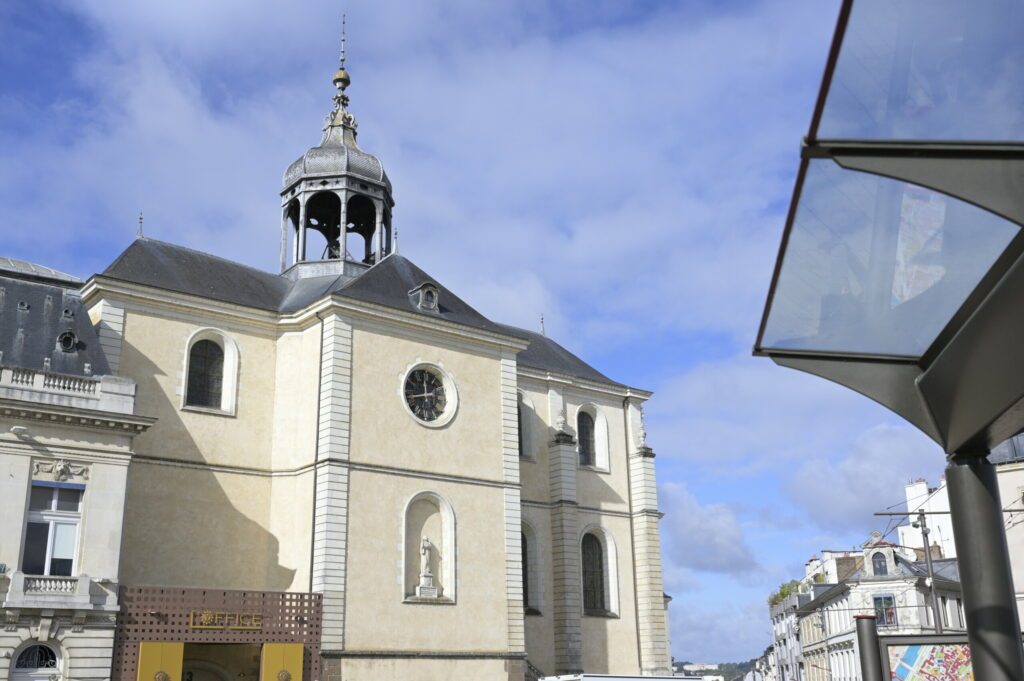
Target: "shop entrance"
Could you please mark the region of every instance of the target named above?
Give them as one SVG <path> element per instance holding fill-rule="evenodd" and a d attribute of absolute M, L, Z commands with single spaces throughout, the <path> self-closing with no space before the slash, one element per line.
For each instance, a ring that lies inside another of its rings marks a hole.
<path fill-rule="evenodd" d="M 259 677 L 261 645 L 257 644 L 209 643 L 185 643 L 184 648 L 182 681 L 257 681 Z"/>

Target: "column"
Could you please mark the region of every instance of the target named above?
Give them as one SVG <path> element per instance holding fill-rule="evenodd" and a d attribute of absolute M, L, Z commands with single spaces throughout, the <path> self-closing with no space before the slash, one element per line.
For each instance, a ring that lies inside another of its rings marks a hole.
<path fill-rule="evenodd" d="M 380 261 L 382 257 L 383 246 L 382 241 L 383 236 L 382 231 L 384 207 L 383 202 L 378 199 L 374 199 L 375 213 L 375 228 L 374 232 L 375 254 L 375 263 Z"/>
<path fill-rule="evenodd" d="M 549 393 L 549 407 L 553 413 L 551 423 L 555 423 L 555 434 L 549 445 L 549 462 L 551 502 L 553 584 L 552 589 L 556 675 L 578 674 L 582 672 L 582 593 L 576 484 L 578 457 L 574 439 L 566 424 L 561 393 L 552 389 Z"/>
<path fill-rule="evenodd" d="M 664 605 L 663 576 L 659 529 L 661 515 L 658 506 L 653 449 L 646 446 L 646 437 L 643 431 L 642 414 L 639 403 L 631 399 L 626 406 L 626 428 L 630 449 L 628 462 L 633 550 L 635 559 L 634 585 L 636 590 L 638 635 L 640 647 L 641 671 L 642 675 L 669 675 L 671 671 L 671 657 L 668 645 L 668 633 L 667 614 Z"/>
<path fill-rule="evenodd" d="M 343 261 L 347 259 L 347 206 L 348 194 L 347 190 L 342 189 L 335 192 L 339 198 L 340 202 L 339 240 L 340 256 Z"/>
<path fill-rule="evenodd" d="M 280 271 L 283 272 L 286 268 L 287 244 L 287 225 L 288 221 L 287 216 L 287 207 L 282 207 L 281 232 L 280 257 Z"/>
<path fill-rule="evenodd" d="M 305 261 L 306 257 L 306 198 L 305 194 L 301 194 L 299 198 L 300 203 L 299 214 L 298 237 L 298 246 L 296 262 Z"/>

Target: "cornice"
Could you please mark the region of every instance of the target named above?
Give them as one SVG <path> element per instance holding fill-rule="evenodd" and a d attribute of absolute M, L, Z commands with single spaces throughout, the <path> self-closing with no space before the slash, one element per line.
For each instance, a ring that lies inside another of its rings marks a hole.
<path fill-rule="evenodd" d="M 548 385 L 555 384 L 571 387 L 592 392 L 596 392 L 623 398 L 633 398 L 641 402 L 648 400 L 653 394 L 653 392 L 637 388 L 610 383 L 606 383 L 589 380 L 567 374 L 529 367 L 517 363 L 517 372 L 520 377 L 531 379 Z"/>
<path fill-rule="evenodd" d="M 148 429 L 157 419 L 153 418 L 103 411 L 43 404 L 9 399 L 0 399 L 0 416 L 25 420 L 49 425 L 96 429 L 107 431 L 124 432 L 133 435 L 141 433 Z"/>

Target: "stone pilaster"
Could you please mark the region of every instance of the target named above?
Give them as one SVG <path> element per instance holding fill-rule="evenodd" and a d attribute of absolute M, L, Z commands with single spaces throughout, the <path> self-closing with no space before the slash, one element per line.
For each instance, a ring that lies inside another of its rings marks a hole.
<path fill-rule="evenodd" d="M 508 620 L 508 648 L 510 653 L 525 657 L 525 628 L 523 594 L 521 534 L 522 530 L 520 480 L 517 374 L 515 353 L 505 353 L 501 360 L 502 451 L 504 491 L 504 520 L 506 559 L 505 563 L 507 616 Z M 507 666 L 509 681 L 523 681 L 525 674 L 525 662 L 518 660 L 510 660 Z"/>
<path fill-rule="evenodd" d="M 582 672 L 581 591 L 581 569 L 578 539 L 578 514 L 576 488 L 577 454 L 574 438 L 564 430 L 558 430 L 549 445 L 550 479 L 551 501 L 553 585 L 552 594 L 556 675 L 578 674 Z M 564 428 L 564 417 L 560 425 Z"/>
<path fill-rule="evenodd" d="M 659 530 L 660 513 L 658 506 L 653 450 L 646 446 L 641 414 L 638 405 L 631 403 L 628 408 L 628 426 L 632 451 L 629 455 L 630 498 L 633 534 L 633 549 L 636 567 L 635 584 L 637 603 L 637 626 L 640 645 L 641 673 L 645 675 L 667 675 L 671 673 L 671 655 L 669 649 L 668 628 L 664 600 L 663 577 Z"/>
<path fill-rule="evenodd" d="M 312 591 L 323 593 L 322 647 L 324 651 L 344 649 L 344 632 L 349 470 L 349 431 L 351 404 L 352 330 L 348 323 L 336 315 L 331 315 L 322 320 L 322 343 L 313 534 L 313 553 L 311 583 Z"/>
<path fill-rule="evenodd" d="M 116 374 L 119 370 L 119 364 L 124 330 L 125 310 L 120 304 L 107 300 L 103 300 L 98 303 L 98 315 L 94 314 L 93 318 L 98 328 L 98 336 L 100 345 L 112 372 Z"/>

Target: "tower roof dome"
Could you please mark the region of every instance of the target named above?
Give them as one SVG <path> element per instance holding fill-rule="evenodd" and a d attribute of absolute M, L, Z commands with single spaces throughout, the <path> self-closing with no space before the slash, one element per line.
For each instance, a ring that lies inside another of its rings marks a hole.
<path fill-rule="evenodd" d="M 288 166 L 282 178 L 285 190 L 301 178 L 349 175 L 384 185 L 390 193 L 392 187 L 379 159 L 361 149 L 356 142 L 357 122 L 354 115 L 347 110 L 349 99 L 345 91 L 352 81 L 345 67 L 345 38 L 343 29 L 340 67 L 333 76 L 332 81 L 337 90 L 334 99 L 334 109 L 326 118 L 322 140 L 319 145 L 311 148 L 301 157 Z"/>

